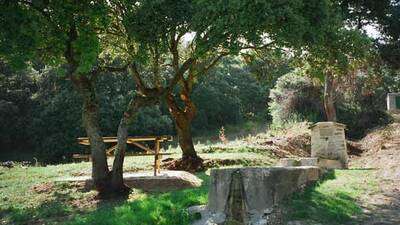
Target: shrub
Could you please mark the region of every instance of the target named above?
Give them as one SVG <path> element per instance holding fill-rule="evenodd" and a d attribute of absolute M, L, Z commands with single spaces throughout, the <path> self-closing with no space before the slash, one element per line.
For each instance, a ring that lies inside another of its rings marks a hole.
<path fill-rule="evenodd" d="M 294 71 L 283 76 L 278 79 L 275 87 L 271 90 L 270 95 L 269 110 L 273 120 L 272 123 L 278 126 L 280 126 L 288 122 L 300 121 L 305 120 L 313 122 L 319 121 L 323 119 L 323 103 L 321 98 L 322 94 L 322 87 L 314 82 L 313 80 L 303 75 L 298 71 Z"/>
<path fill-rule="evenodd" d="M 266 92 L 264 87 L 255 79 L 245 65 L 235 58 L 227 58 L 222 61 L 220 65 L 212 70 L 209 74 L 200 77 L 199 81 L 194 88 L 192 98 L 198 109 L 197 115 L 193 123 L 194 130 L 197 131 L 213 129 L 217 129 L 223 126 L 242 123 L 247 120 L 251 119 L 255 120 L 265 115 Z"/>

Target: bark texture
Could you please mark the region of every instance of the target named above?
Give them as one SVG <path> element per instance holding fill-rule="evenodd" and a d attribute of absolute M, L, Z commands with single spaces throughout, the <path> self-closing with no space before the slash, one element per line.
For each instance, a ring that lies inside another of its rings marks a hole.
<path fill-rule="evenodd" d="M 203 170 L 203 161 L 197 154 L 194 147 L 191 128 L 191 124 L 196 114 L 196 108 L 194 104 L 190 98 L 189 93 L 182 91 L 180 97 L 184 104 L 183 108 L 179 107 L 172 93 L 167 94 L 166 99 L 167 104 L 170 112 L 174 120 L 178 136 L 179 145 L 182 151 L 182 160 L 176 163 L 180 164 L 176 166 L 177 168 L 188 171 L 196 171 Z"/>
<path fill-rule="evenodd" d="M 111 182 L 113 190 L 117 192 L 125 192 L 128 188 L 123 181 L 123 166 L 125 154 L 127 147 L 128 129 L 129 125 L 133 122 L 137 115 L 140 109 L 143 107 L 154 105 L 158 103 L 158 97 L 154 97 L 136 96 L 130 102 L 126 111 L 122 117 L 120 121 L 117 133 L 117 148 L 114 155 L 115 156 L 113 164 L 112 173 L 112 180 Z"/>
<path fill-rule="evenodd" d="M 82 98 L 83 102 L 82 118 L 85 129 L 90 142 L 92 165 L 92 178 L 95 186 L 99 193 L 104 193 L 109 192 L 110 188 L 110 174 L 107 163 L 106 152 L 105 154 L 106 147 L 103 140 L 99 123 L 99 105 L 97 97 L 92 83 L 87 77 L 83 76 L 73 77 L 73 82 L 76 89 L 80 94 Z"/>
<path fill-rule="evenodd" d="M 332 74 L 328 72 L 326 75 L 325 79 L 324 90 L 324 107 L 327 121 L 331 121 L 336 122 L 337 120 L 336 109 L 335 105 L 334 90 L 335 90 L 334 85 L 334 78 Z"/>

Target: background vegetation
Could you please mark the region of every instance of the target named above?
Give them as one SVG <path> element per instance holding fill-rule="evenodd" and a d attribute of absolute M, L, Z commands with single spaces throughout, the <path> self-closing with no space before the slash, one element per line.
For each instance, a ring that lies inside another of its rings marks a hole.
<path fill-rule="evenodd" d="M 196 82 L 192 97 L 199 110 L 193 124 L 194 135 L 200 136 L 218 136 L 218 130 L 223 126 L 233 127 L 246 124 L 251 120 L 254 125 L 271 123 L 277 128 L 285 123 L 306 120 L 312 122 L 324 120 L 322 97 L 323 86 L 319 80 L 308 76 L 306 71 L 292 69 L 289 58 L 263 55 L 246 62 L 240 58 L 227 58 L 218 66 Z M 76 144 L 76 137 L 85 136 L 81 121 L 81 100 L 69 81 L 55 70 L 42 67 L 15 73 L 8 69 L 7 65 L 2 64 L 0 76 L 0 139 L 0 160 L 31 160 L 35 156 L 40 162 L 53 163 L 69 161 L 73 152 L 86 151 Z M 339 121 L 348 125 L 348 138 L 361 138 L 367 130 L 387 123 L 391 120 L 386 113 L 386 93 L 399 91 L 400 76 L 396 71 L 382 66 L 373 69 L 362 70 L 339 81 L 337 101 Z M 123 112 L 123 106 L 127 104 L 129 92 L 134 89 L 134 83 L 127 74 L 112 74 L 104 73 L 99 78 L 96 85 L 101 107 L 101 127 L 104 136 L 115 136 L 116 127 Z M 175 136 L 174 125 L 166 106 L 162 104 L 158 106 L 147 107 L 141 110 L 138 121 L 129 128 L 129 135 L 169 134 Z M 276 66 L 272 68 L 272 59 Z M 266 76 L 271 82 L 265 82 Z"/>

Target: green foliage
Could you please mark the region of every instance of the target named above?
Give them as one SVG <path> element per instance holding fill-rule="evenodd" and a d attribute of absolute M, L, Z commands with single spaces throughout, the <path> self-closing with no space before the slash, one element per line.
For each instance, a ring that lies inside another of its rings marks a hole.
<path fill-rule="evenodd" d="M 45 71 L 38 77 L 37 82 L 39 88 L 37 92 L 32 94 L 37 102 L 37 106 L 34 108 L 32 124 L 30 128 L 30 132 L 34 145 L 32 146 L 35 151 L 35 156 L 42 162 L 53 163 L 66 161 L 79 147 L 76 141 L 76 137 L 84 136 L 84 131 L 81 125 L 81 101 L 79 97 L 74 91 L 71 83 L 59 77 L 53 69 L 49 71 Z"/>
<path fill-rule="evenodd" d="M 389 66 L 395 69 L 399 69 L 400 67 L 399 61 L 400 57 L 399 51 L 400 45 L 399 39 L 400 35 L 400 6 L 398 1 L 384 0 L 379 1 L 369 0 L 344 0 L 340 2 L 344 13 L 344 16 L 351 25 L 360 29 L 365 29 L 368 25 L 376 27 L 376 28 L 381 34 L 374 38 L 376 39 L 378 49 L 381 56 Z"/>
<path fill-rule="evenodd" d="M 41 60 L 49 64 L 54 64 L 58 65 L 69 61 L 71 67 L 76 67 L 76 73 L 86 73 L 96 64 L 100 49 L 98 34 L 100 30 L 105 30 L 109 21 L 109 15 L 107 6 L 104 1 L 100 0 L 96 1 L 81 1 L 77 2 L 71 1 L 52 1 L 48 2 L 40 1 L 27 2 L 9 1 L 2 1 L 0 9 L 1 17 L 5 19 L 1 21 L 1 26 L 8 29 L 1 31 L 1 46 L 0 51 L 1 59 L 12 65 L 16 64 L 21 65 L 34 61 Z"/>
<path fill-rule="evenodd" d="M 233 58 L 227 58 L 217 67 L 208 74 L 201 77 L 194 89 L 192 98 L 198 109 L 198 114 L 193 125 L 197 130 L 215 129 L 228 124 L 237 124 L 249 119 L 255 119 L 264 117 L 266 96 L 264 87 L 252 77 L 246 66 L 237 59 Z"/>
<path fill-rule="evenodd" d="M 320 121 L 323 117 L 322 90 L 321 86 L 317 84 L 311 79 L 308 77 L 303 75 L 301 70 L 299 70 L 289 73 L 281 77 L 277 80 L 276 85 L 270 92 L 270 97 L 269 110 L 273 119 L 273 124 L 279 126 L 289 122 L 293 122 L 293 120 L 301 121 L 306 120 L 312 122 Z"/>
<path fill-rule="evenodd" d="M 2 86 L 1 99 L 5 101 L 1 108 L 4 120 L 1 124 L 1 141 L 4 147 L 3 156 L 4 160 L 14 158 L 4 153 L 17 153 L 24 149 L 30 159 L 35 155 L 41 162 L 55 163 L 68 161 L 73 153 L 89 150 L 80 146 L 76 142 L 76 138 L 86 136 L 81 121 L 81 99 L 74 89 L 70 81 L 59 75 L 59 71 L 54 69 L 44 69 L 39 71 L 23 74 L 17 74 L 4 70 L 7 75 L 3 75 L 0 82 Z M 199 110 L 198 115 L 194 123 L 194 133 L 209 133 L 209 129 L 218 129 L 222 126 L 230 124 L 236 125 L 248 120 L 258 120 L 264 118 L 266 96 L 264 87 L 251 76 L 246 66 L 237 59 L 231 58 L 223 61 L 220 65 L 198 81 L 193 94 L 193 99 Z M 103 136 L 115 136 L 117 127 L 127 103 L 133 95 L 135 90 L 134 83 L 128 74 L 118 74 L 104 73 L 99 75 L 96 81 L 96 90 L 100 104 L 100 123 Z M 146 107 L 139 112 L 136 122 L 129 127 L 129 135 L 139 135 L 174 134 L 173 123 L 165 106 Z M 20 153 L 18 159 L 22 159 Z"/>
<path fill-rule="evenodd" d="M 269 89 L 274 87 L 277 79 L 293 70 L 291 63 L 294 60 L 282 49 L 262 49 L 255 51 L 251 52 L 248 54 L 242 54 L 245 62 L 248 66 L 249 70 L 256 78 L 260 82 Z"/>
<path fill-rule="evenodd" d="M 33 110 L 38 103 L 31 96 L 37 91 L 37 85 L 35 82 L 35 78 L 30 71 L 25 71 L 20 73 L 19 73 L 12 76 L 6 73 L 0 73 L 0 143 L 1 147 L 0 153 L 5 154 L 12 158 L 19 153 L 28 151 L 32 146 L 29 129 L 33 118 Z"/>
<path fill-rule="evenodd" d="M 71 82 L 61 77 L 55 69 L 39 71 L 28 71 L 16 74 L 0 75 L 0 90 L 0 109 L 1 117 L 0 131 L 1 155 L 4 160 L 16 159 L 21 160 L 24 156 L 22 152 L 26 152 L 29 160 L 34 156 L 42 162 L 55 163 L 68 161 L 73 154 L 85 150 L 76 143 L 76 138 L 86 136 L 81 121 L 81 99 L 72 86 Z M 96 90 L 100 103 L 101 124 L 102 134 L 106 136 L 114 136 L 125 106 L 130 99 L 134 84 L 127 74 L 102 74 L 98 77 Z M 162 111 L 159 107 L 143 108 L 138 115 L 138 122 L 133 124 L 129 129 L 129 135 L 169 134 L 173 133 L 172 122 L 166 111 Z"/>

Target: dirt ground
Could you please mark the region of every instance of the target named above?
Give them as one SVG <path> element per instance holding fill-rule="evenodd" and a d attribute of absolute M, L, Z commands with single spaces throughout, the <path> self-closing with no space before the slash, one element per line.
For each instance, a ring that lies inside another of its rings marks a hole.
<path fill-rule="evenodd" d="M 361 145 L 364 152 L 360 157 L 354 158 L 351 161 L 351 166 L 359 168 L 371 169 L 375 170 L 376 179 L 378 180 L 380 190 L 375 193 L 372 193 L 359 199 L 362 205 L 364 213 L 360 219 L 360 224 L 367 225 L 400 225 L 400 139 L 400 123 L 394 123 L 382 129 L 379 129 L 372 132 L 359 142 Z"/>

